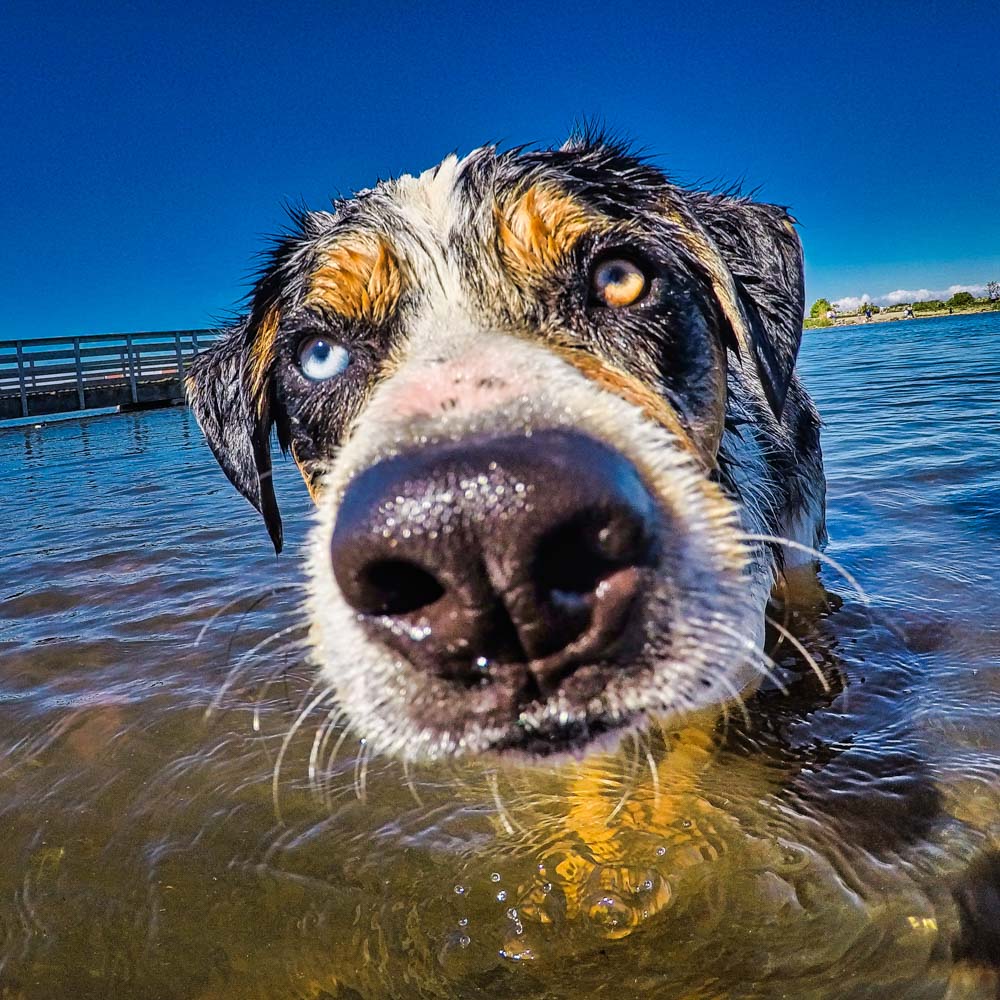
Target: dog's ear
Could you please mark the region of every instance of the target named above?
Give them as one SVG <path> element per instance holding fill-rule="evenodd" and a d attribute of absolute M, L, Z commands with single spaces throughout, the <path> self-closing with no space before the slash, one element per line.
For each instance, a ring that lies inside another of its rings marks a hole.
<path fill-rule="evenodd" d="M 231 482 L 262 515 L 276 552 L 282 549 L 282 524 L 273 488 L 269 437 L 271 426 L 268 401 L 255 401 L 247 370 L 248 346 L 248 323 L 242 323 L 225 330 L 214 344 L 191 361 L 185 381 L 189 403 L 216 459 Z"/>
<path fill-rule="evenodd" d="M 694 213 L 716 246 L 731 275 L 739 309 L 745 320 L 746 331 L 736 331 L 739 350 L 751 353 L 769 403 L 776 416 L 780 418 L 801 340 L 804 311 L 803 253 L 793 219 L 783 207 L 753 202 L 743 197 L 697 194 L 691 200 Z"/>

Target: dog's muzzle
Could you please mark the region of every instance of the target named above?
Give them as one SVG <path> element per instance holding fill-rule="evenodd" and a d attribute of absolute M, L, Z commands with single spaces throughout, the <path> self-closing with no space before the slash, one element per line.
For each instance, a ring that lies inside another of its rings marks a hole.
<path fill-rule="evenodd" d="M 390 649 L 417 671 L 454 683 L 456 693 L 497 685 L 521 707 L 562 694 L 575 708 L 601 692 L 611 674 L 641 640 L 643 597 L 658 562 L 662 515 L 635 467 L 621 453 L 581 433 L 551 429 L 520 436 L 485 437 L 428 445 L 377 462 L 350 481 L 342 498 L 330 546 L 335 581 L 370 636 Z M 456 696 L 455 714 L 468 716 L 470 706 Z"/>

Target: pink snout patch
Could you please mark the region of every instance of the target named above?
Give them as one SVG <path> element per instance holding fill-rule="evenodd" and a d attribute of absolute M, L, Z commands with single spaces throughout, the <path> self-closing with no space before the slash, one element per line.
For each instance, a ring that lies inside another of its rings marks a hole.
<path fill-rule="evenodd" d="M 511 358 L 499 350 L 473 357 L 465 355 L 449 360 L 408 366 L 387 383 L 385 400 L 397 418 L 404 421 L 417 418 L 432 418 L 448 412 L 469 415 L 494 409 L 529 391 L 533 380 L 512 373 Z"/>

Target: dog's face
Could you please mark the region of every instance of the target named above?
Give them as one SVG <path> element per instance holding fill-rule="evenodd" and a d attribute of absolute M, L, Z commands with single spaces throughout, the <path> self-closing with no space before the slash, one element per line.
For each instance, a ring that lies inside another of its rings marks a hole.
<path fill-rule="evenodd" d="M 302 213 L 260 277 L 247 318 L 196 361 L 188 381 L 191 403 L 227 475 L 263 515 L 277 548 L 282 531 L 270 478 L 269 432 L 291 451 L 319 508 L 310 553 L 312 643 L 319 667 L 359 734 L 383 749 L 413 758 L 472 752 L 574 753 L 656 718 L 727 700 L 748 683 L 769 580 L 754 578 L 739 532 L 746 513 L 726 467 L 724 440 L 733 422 L 732 387 L 741 386 L 741 413 L 761 411 L 777 427 L 797 348 L 802 311 L 799 243 L 784 211 L 743 200 L 684 191 L 643 161 L 598 140 L 544 152 L 480 150 L 420 175 L 384 182 L 327 212 Z"/>

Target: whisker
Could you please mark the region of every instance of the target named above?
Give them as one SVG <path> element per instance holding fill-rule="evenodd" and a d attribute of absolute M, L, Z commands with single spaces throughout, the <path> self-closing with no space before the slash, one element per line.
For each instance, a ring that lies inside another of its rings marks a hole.
<path fill-rule="evenodd" d="M 205 711 L 203 718 L 207 721 L 215 713 L 226 693 L 235 681 L 245 663 L 256 653 L 291 633 L 304 627 L 300 623 L 282 629 L 266 638 L 241 655 L 234 666 L 230 671 Z"/>
<path fill-rule="evenodd" d="M 507 834 L 511 836 L 515 835 L 515 826 L 502 799 L 500 792 L 498 776 L 496 771 L 489 771 L 487 774 L 487 782 L 493 798 L 501 824 Z"/>
<path fill-rule="evenodd" d="M 823 688 L 824 692 L 829 693 L 831 688 L 829 683 L 816 661 L 802 643 L 788 630 L 765 614 L 766 621 L 791 643 L 807 662 Z"/>
<path fill-rule="evenodd" d="M 722 686 L 726 688 L 732 696 L 738 706 L 746 726 L 749 731 L 753 728 L 749 714 L 742 696 L 732 683 L 724 676 L 720 676 L 718 679 Z"/>
<path fill-rule="evenodd" d="M 635 751 L 635 757 L 628 761 L 629 765 L 626 773 L 625 761 L 623 761 L 622 782 L 623 792 L 618 802 L 610 814 L 606 817 L 605 824 L 610 825 L 625 806 L 634 790 L 635 780 L 635 773 L 640 751 L 639 738 L 634 731 L 628 735 Z"/>
<path fill-rule="evenodd" d="M 772 535 L 740 532 L 739 536 L 742 540 L 781 545 L 806 553 L 834 569 L 855 591 L 864 604 L 871 605 L 872 600 L 853 575 L 840 563 L 828 555 L 812 547 L 791 539 Z"/>
<path fill-rule="evenodd" d="M 288 686 L 288 668 L 285 662 L 276 666 L 265 679 L 254 700 L 252 720 L 252 725 L 255 732 L 260 732 L 260 717 L 262 705 L 272 685 L 280 678 L 284 681 L 285 691 L 285 703 L 290 708 L 290 700 Z M 304 644 L 305 638 L 294 641 L 280 651 L 283 655 L 298 646 L 300 642 Z M 315 680 L 310 686 L 308 690 L 312 690 L 315 685 Z"/>
<path fill-rule="evenodd" d="M 279 825 L 284 825 L 284 820 L 281 812 L 279 800 L 279 789 L 280 773 L 284 758 L 294 737 L 314 708 L 333 692 L 332 686 L 328 686 L 321 691 L 296 718 L 283 740 L 275 761 L 272 774 L 272 797 L 275 816 Z"/>
<path fill-rule="evenodd" d="M 359 749 L 356 757 L 354 771 L 354 788 L 357 799 L 362 802 L 366 802 L 366 787 L 367 765 L 368 758 L 370 754 L 370 749 L 366 739 L 362 738 L 359 742 Z"/>
<path fill-rule="evenodd" d="M 328 734 L 336 725 L 343 713 L 343 709 L 339 705 L 335 705 L 328 714 L 323 722 L 317 729 L 310 752 L 308 764 L 308 775 L 310 787 L 314 793 L 318 795 L 318 762 Z"/>
<path fill-rule="evenodd" d="M 789 627 L 791 614 L 789 601 L 787 599 L 782 602 L 782 608 L 783 624 L 785 628 Z M 770 649 L 766 651 L 768 656 L 773 660 L 776 652 L 785 640 L 785 636 L 779 633 L 778 639 Z"/>
<path fill-rule="evenodd" d="M 408 790 L 418 806 L 424 809 L 425 805 L 417 791 L 412 778 L 409 761 L 405 758 L 402 761 L 402 768 L 404 776 L 404 781 Z"/>
<path fill-rule="evenodd" d="M 747 655 L 749 664 L 762 676 L 773 683 L 785 697 L 789 694 L 787 687 L 776 674 L 777 664 L 770 658 L 766 652 L 758 647 L 751 641 L 733 629 L 717 621 L 710 623 L 696 619 L 692 619 L 693 624 L 704 629 L 708 632 L 714 629 L 736 640 L 739 645 Z M 704 642 L 702 645 L 721 653 L 732 653 L 737 651 L 725 646 L 720 647 Z"/>
<path fill-rule="evenodd" d="M 334 794 L 332 786 L 332 771 L 333 765 L 339 752 L 346 740 L 350 732 L 350 728 L 344 728 L 334 745 L 323 767 L 323 776 L 325 794 L 324 797 L 324 803 L 328 809 L 332 809 Z"/>
<path fill-rule="evenodd" d="M 212 625 L 224 614 L 249 596 L 245 594 L 241 594 L 227 602 L 220 608 L 202 625 L 194 642 L 193 646 L 197 648 Z M 235 630 L 238 634 L 240 626 L 247 615 L 258 608 L 265 601 L 276 594 L 296 589 L 301 585 L 295 584 L 286 584 L 272 589 L 263 594 L 257 596 L 243 612 Z"/>
<path fill-rule="evenodd" d="M 650 772 L 651 782 L 653 790 L 653 805 L 655 809 L 659 807 L 661 795 L 660 782 L 658 768 L 652 752 L 652 749 L 647 739 L 645 749 L 645 756 Z"/>
<path fill-rule="evenodd" d="M 719 743 L 725 743 L 728 739 L 731 721 L 728 706 L 729 705 L 723 702 L 722 709 L 722 717 L 723 721 L 722 726 L 722 739 Z"/>

